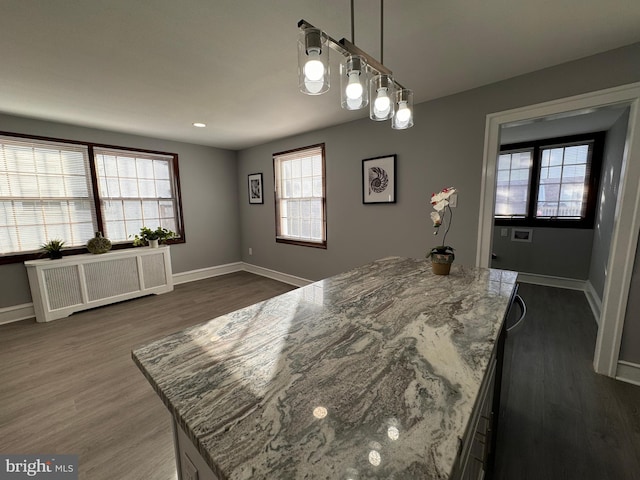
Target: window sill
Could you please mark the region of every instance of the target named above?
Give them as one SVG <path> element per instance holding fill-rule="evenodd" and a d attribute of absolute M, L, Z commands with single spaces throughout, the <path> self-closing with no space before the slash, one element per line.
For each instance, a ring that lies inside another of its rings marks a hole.
<path fill-rule="evenodd" d="M 544 228 L 562 228 L 585 229 L 594 229 L 594 220 L 592 219 L 569 220 L 553 219 L 524 219 L 520 218 L 516 219 L 496 219 L 494 221 L 494 226 L 521 227 Z"/>
<path fill-rule="evenodd" d="M 294 245 L 310 247 L 312 248 L 327 249 L 327 241 L 319 242 L 315 242 L 305 241 L 287 238 L 280 237 L 276 237 L 276 243 L 282 243 Z"/>

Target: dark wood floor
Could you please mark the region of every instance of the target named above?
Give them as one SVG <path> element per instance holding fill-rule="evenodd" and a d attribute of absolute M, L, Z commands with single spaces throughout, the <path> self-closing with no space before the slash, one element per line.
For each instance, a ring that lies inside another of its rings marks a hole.
<path fill-rule="evenodd" d="M 290 286 L 246 273 L 234 274 L 177 286 L 175 292 L 155 297 L 148 297 L 82 313 L 46 324 L 27 321 L 0 326 L 0 453 L 74 453 L 80 455 L 80 480 L 176 480 L 170 424 L 166 409 L 132 361 L 129 353 L 134 347 L 191 325 L 290 290 Z M 640 479 L 640 388 L 596 375 L 591 367 L 596 328 L 583 293 L 523 284 L 521 291 L 530 309 L 526 325 L 508 339 L 502 419 L 500 425 L 496 477 L 501 480 L 555 479 Z"/>
<path fill-rule="evenodd" d="M 158 296 L 151 296 L 81 313 L 45 324 L 26 321 L 0 326 L 0 453 L 78 454 L 80 480 L 176 480 L 176 474 L 169 413 L 131 359 L 132 348 L 192 325 L 291 290 L 291 286 L 244 272 L 176 286 L 173 292 Z"/>
<path fill-rule="evenodd" d="M 503 480 L 591 480 L 627 480 L 640 479 L 640 387 L 620 382 L 594 373 L 592 365 L 597 327 L 583 292 L 523 284 L 520 291 L 528 306 L 528 315 L 522 328 L 508 338 L 505 353 L 505 367 L 500 425 L 498 435 L 497 463 L 494 479 Z"/>

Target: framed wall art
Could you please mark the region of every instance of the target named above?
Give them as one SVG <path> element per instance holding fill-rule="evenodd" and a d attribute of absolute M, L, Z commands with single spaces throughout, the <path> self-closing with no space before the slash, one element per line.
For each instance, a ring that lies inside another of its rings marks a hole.
<path fill-rule="evenodd" d="M 396 203 L 396 154 L 366 159 L 362 160 L 362 191 L 364 204 L 385 203 Z"/>
<path fill-rule="evenodd" d="M 262 173 L 256 173 L 248 175 L 248 182 L 249 204 L 264 204 L 263 191 L 263 177 Z"/>

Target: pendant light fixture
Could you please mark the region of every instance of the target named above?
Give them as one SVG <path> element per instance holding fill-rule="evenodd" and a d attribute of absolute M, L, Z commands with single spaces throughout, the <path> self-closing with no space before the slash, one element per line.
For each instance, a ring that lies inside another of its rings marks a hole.
<path fill-rule="evenodd" d="M 319 95 L 329 90 L 329 47 L 344 56 L 340 66 L 341 102 L 343 109 L 356 110 L 364 108 L 369 105 L 371 119 L 377 121 L 391 120 L 393 129 L 405 129 L 413 126 L 413 92 L 399 84 L 393 77 L 391 71 L 383 65 L 383 0 L 380 0 L 380 14 L 381 20 L 380 31 L 380 62 L 357 47 L 354 42 L 354 0 L 351 0 L 351 42 L 343 38 L 338 42 L 304 20 L 299 20 L 298 61 L 299 83 L 300 92 L 310 95 Z"/>

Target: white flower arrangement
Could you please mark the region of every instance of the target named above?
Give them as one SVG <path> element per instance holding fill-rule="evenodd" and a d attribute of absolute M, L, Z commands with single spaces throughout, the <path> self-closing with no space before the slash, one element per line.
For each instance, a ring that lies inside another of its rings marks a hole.
<path fill-rule="evenodd" d="M 430 256 L 436 253 L 442 254 L 447 253 L 453 254 L 453 248 L 445 244 L 446 236 L 451 226 L 452 218 L 452 211 L 449 202 L 449 198 L 458 191 L 453 187 L 443 188 L 441 192 L 432 194 L 431 199 L 431 204 L 435 211 L 430 214 L 434 229 L 435 227 L 434 235 L 438 235 L 440 227 L 445 223 L 447 211 L 449 214 L 449 219 L 443 237 L 443 241 L 441 246 L 434 247 L 431 251 L 428 256 Z"/>

